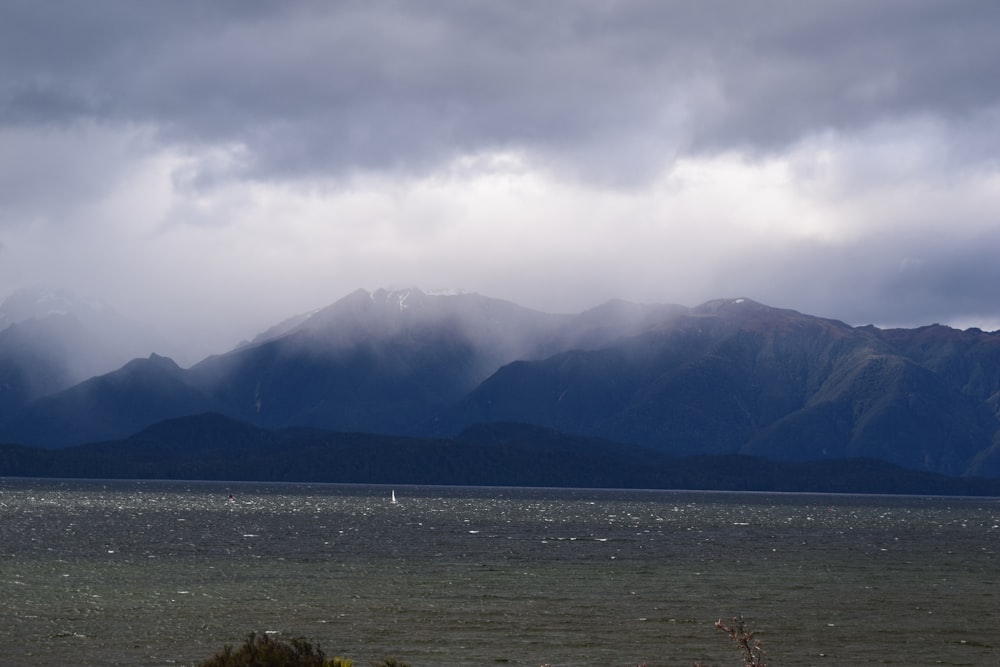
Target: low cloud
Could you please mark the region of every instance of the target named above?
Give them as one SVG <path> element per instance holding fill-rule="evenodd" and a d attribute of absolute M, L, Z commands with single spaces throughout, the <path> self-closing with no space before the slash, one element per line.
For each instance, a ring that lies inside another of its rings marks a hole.
<path fill-rule="evenodd" d="M 9 3 L 0 38 L 0 295 L 29 284 L 68 285 L 102 297 L 187 343 L 190 357 L 224 348 L 296 312 L 324 305 L 361 286 L 408 285 L 475 290 L 547 310 L 576 311 L 613 297 L 694 304 L 714 297 L 739 295 L 857 323 L 997 322 L 1000 308 L 988 289 L 998 279 L 990 253 L 999 240 L 1000 87 L 991 69 L 1000 54 L 1000 8 L 988 3 L 943 6 L 939 1 L 704 3 L 291 2 L 272 5 L 240 2 L 143 4 L 97 0 L 84 5 Z"/>

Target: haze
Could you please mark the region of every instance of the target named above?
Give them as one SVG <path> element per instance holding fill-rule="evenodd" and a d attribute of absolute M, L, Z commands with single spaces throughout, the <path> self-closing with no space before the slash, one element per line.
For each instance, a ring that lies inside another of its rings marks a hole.
<path fill-rule="evenodd" d="M 577 312 L 611 298 L 696 305 L 711 298 L 740 296 L 856 324 L 1000 327 L 1000 218 L 1000 77 L 1000 4 L 911 0 L 812 2 L 446 2 L 36 2 L 0 2 L 0 299 L 25 286 L 67 287 L 102 298 L 121 313 L 152 325 L 179 348 L 183 364 L 223 350 L 288 316 L 329 304 L 355 289 L 400 286 L 474 291 L 552 312 Z"/>

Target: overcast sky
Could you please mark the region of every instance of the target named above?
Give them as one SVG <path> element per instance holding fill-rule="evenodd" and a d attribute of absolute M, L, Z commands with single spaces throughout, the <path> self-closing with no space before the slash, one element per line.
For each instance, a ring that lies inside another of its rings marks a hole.
<path fill-rule="evenodd" d="M 617 0 L 332 2 L 0 0 L 0 299 L 23 286 L 49 285 L 103 298 L 124 315 L 147 321 L 174 340 L 193 344 L 189 356 L 224 350 L 287 316 L 326 305 L 358 288 L 409 286 L 479 292 L 547 311 L 577 312 L 611 298 L 696 305 L 712 298 L 739 296 L 858 324 L 913 326 L 932 323 L 1000 329 L 1000 3 L 946 0 L 659 2 Z"/>

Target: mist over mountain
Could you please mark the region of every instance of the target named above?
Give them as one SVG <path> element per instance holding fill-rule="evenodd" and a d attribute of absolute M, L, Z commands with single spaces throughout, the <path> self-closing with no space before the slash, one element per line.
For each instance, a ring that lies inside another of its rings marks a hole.
<path fill-rule="evenodd" d="M 612 301 L 579 314 L 548 314 L 477 294 L 433 294 L 414 289 L 357 291 L 325 308 L 287 321 L 229 352 L 209 357 L 185 370 L 156 354 L 70 387 L 0 405 L 0 441 L 55 447 L 126 438 L 160 421 L 213 412 L 264 429 L 308 428 L 399 437 L 450 438 L 483 424 L 524 424 L 621 448 L 634 446 L 669 457 L 741 455 L 792 463 L 868 459 L 934 474 L 1000 476 L 1000 334 L 935 326 L 909 330 L 859 327 L 741 299 L 719 299 L 697 307 Z"/>
<path fill-rule="evenodd" d="M 113 370 L 135 357 L 149 355 L 159 343 L 155 336 L 136 323 L 120 315 L 102 301 L 87 298 L 65 289 L 30 288 L 16 291 L 0 303 L 0 411 L 7 412 L 22 406 L 35 399 L 69 387 L 93 376 Z"/>
<path fill-rule="evenodd" d="M 571 350 L 539 361 L 520 361 L 504 367 L 458 403 L 447 422 L 450 429 L 481 422 L 518 421 L 644 445 L 675 455 L 742 453 L 791 462 L 864 457 L 887 461 L 911 468 L 954 474 L 999 474 L 997 400 L 1000 389 L 1000 336 L 976 331 L 960 332 L 940 327 L 944 335 L 928 336 L 925 330 L 883 332 L 872 327 L 853 328 L 839 322 L 768 307 L 743 299 L 709 302 L 646 332 L 594 350 Z"/>

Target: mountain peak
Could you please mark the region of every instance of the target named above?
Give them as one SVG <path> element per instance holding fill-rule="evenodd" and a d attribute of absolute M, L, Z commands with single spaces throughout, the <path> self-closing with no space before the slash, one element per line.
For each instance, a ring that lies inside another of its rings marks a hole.
<path fill-rule="evenodd" d="M 369 293 L 369 298 L 374 302 L 383 303 L 393 309 L 404 311 L 412 307 L 419 305 L 429 296 L 418 288 L 412 287 L 403 289 L 380 289 Z"/>
<path fill-rule="evenodd" d="M 424 322 L 442 322 L 484 317 L 502 310 L 530 312 L 529 310 L 508 302 L 472 293 L 451 291 L 445 292 L 426 292 L 416 287 L 387 289 L 382 288 L 371 291 L 362 289 L 351 293 L 329 306 L 318 311 L 301 325 L 300 329 L 312 331 L 326 330 L 332 327 L 345 327 L 373 332 L 384 332 Z"/>

